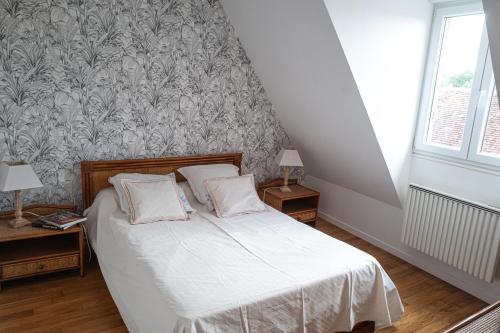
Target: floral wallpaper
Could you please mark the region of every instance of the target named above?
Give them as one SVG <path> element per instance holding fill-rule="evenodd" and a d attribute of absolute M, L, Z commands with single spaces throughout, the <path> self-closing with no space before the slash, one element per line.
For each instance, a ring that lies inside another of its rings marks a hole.
<path fill-rule="evenodd" d="M 116 159 L 242 151 L 244 155 L 243 172 L 254 172 L 257 182 L 275 176 L 279 171 L 273 160 L 280 148 L 290 145 L 261 84 L 218 0 L 0 0 L 0 158 L 5 161 L 24 160 L 32 164 L 45 187 L 24 192 L 24 202 L 81 203 L 80 160 Z M 0 193 L 0 209 L 12 209 L 12 193 Z"/>

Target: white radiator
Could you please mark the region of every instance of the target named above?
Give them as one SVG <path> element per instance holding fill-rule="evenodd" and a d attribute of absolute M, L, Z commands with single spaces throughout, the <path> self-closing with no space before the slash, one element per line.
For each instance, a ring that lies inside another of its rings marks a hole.
<path fill-rule="evenodd" d="M 410 184 L 406 209 L 406 213 L 402 235 L 402 242 L 420 251 L 470 274 L 476 277 L 490 282 L 494 279 L 500 239 L 500 210 L 490 207 L 467 201 L 416 185 Z"/>

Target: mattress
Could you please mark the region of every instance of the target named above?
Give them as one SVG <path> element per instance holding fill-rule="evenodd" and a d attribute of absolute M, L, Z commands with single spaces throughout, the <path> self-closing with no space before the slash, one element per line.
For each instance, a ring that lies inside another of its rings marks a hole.
<path fill-rule="evenodd" d="M 111 189 L 106 189 L 99 194 L 88 213 L 88 228 L 92 245 L 98 257 L 105 281 L 130 332 L 154 333 L 255 332 L 330 332 L 351 330 L 355 323 L 368 320 L 375 321 L 377 328 L 388 326 L 402 315 L 403 309 L 396 287 L 375 258 L 353 247 L 294 220 L 270 207 L 265 212 L 220 219 L 209 213 L 193 202 L 198 211 L 190 215 L 190 221 L 169 221 L 138 225 L 131 225 L 119 208 L 116 193 Z"/>

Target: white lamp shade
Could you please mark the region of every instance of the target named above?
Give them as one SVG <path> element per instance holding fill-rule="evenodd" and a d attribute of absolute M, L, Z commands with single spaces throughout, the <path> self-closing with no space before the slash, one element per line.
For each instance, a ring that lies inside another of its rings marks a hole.
<path fill-rule="evenodd" d="M 30 165 L 29 164 L 13 163 L 2 163 L 0 166 L 0 191 L 10 191 L 19 190 L 42 187 L 43 185 L 40 181 Z"/>
<path fill-rule="evenodd" d="M 288 150 L 282 149 L 278 155 L 276 159 L 276 163 L 280 166 L 303 166 L 303 164 L 301 160 L 297 150 Z"/>

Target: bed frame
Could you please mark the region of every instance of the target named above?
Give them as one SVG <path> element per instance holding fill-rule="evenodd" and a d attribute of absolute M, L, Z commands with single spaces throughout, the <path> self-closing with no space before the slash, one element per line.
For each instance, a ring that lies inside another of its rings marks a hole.
<path fill-rule="evenodd" d="M 167 174 L 175 171 L 177 183 L 186 180 L 177 170 L 179 168 L 192 165 L 213 164 L 232 164 L 241 169 L 242 153 L 225 153 L 223 154 L 204 155 L 175 157 L 169 157 L 138 159 L 122 160 L 86 161 L 81 162 L 82 185 L 83 207 L 85 209 L 91 205 L 98 192 L 103 189 L 112 186 L 108 181 L 108 178 L 120 173 L 136 173 L 159 174 Z"/>
<path fill-rule="evenodd" d="M 83 209 L 88 208 L 92 203 L 98 192 L 103 189 L 112 186 L 107 179 L 119 173 L 133 173 L 166 174 L 175 172 L 177 183 L 186 180 L 176 169 L 186 166 L 208 164 L 232 164 L 236 166 L 241 169 L 242 153 L 226 153 L 221 154 L 191 156 L 175 157 L 168 157 L 145 159 L 117 160 L 93 161 L 85 161 L 81 162 L 82 183 Z M 365 321 L 357 324 L 350 333 L 370 333 L 374 332 L 375 326 L 373 321 Z"/>

